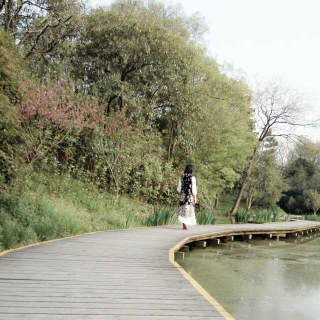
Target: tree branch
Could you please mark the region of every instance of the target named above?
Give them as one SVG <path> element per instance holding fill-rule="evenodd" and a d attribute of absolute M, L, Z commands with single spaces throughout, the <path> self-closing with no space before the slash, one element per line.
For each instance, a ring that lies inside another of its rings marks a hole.
<path fill-rule="evenodd" d="M 16 10 L 13 16 L 9 19 L 8 24 L 9 27 L 11 23 L 14 19 L 15 19 L 23 7 L 24 3 L 22 3 Z"/>

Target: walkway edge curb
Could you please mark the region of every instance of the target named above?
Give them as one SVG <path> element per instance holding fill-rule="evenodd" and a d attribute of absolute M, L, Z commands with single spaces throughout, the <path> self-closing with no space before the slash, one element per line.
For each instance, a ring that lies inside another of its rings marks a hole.
<path fill-rule="evenodd" d="M 227 320 L 235 320 L 235 318 L 230 315 L 209 293 L 192 277 L 176 262 L 174 258 L 175 256 L 175 252 L 186 243 L 190 240 L 194 240 L 194 238 L 199 237 L 204 235 L 202 234 L 194 236 L 187 237 L 181 241 L 169 250 L 169 260 L 182 274 L 203 297 L 212 305 L 213 305 L 216 310 Z"/>

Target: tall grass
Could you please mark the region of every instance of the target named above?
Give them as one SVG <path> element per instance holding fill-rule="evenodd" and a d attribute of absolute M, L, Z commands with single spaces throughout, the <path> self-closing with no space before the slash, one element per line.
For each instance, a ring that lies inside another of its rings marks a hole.
<path fill-rule="evenodd" d="M 287 219 L 287 215 L 279 208 L 275 207 L 277 208 L 263 209 L 254 209 L 249 210 L 243 209 L 239 209 L 235 216 L 236 222 L 239 223 L 245 223 L 249 222 L 262 223 L 273 222 L 285 220 Z"/>
<path fill-rule="evenodd" d="M 247 223 L 250 219 L 253 213 L 252 211 L 249 211 L 245 209 L 240 209 L 236 212 L 235 217 L 235 219 L 237 223 Z"/>
<path fill-rule="evenodd" d="M 177 213 L 177 209 L 173 207 L 155 207 L 153 213 L 145 218 L 142 223 L 145 226 L 153 226 L 168 225 L 172 225 L 177 223 L 178 222 Z"/>
<path fill-rule="evenodd" d="M 177 211 L 177 207 L 155 207 L 154 210 L 153 214 L 150 215 L 145 218 L 142 223 L 145 226 L 152 226 L 169 225 L 173 225 L 178 223 Z M 203 210 L 197 213 L 196 216 L 197 223 L 201 225 L 214 224 L 215 222 L 215 217 L 214 217 L 212 212 Z"/>
<path fill-rule="evenodd" d="M 206 225 L 215 224 L 216 218 L 214 216 L 212 211 L 204 210 L 203 210 L 196 214 L 196 219 L 198 224 L 201 225 Z"/>
<path fill-rule="evenodd" d="M 320 215 L 316 215 L 312 214 L 313 215 L 305 215 L 305 220 L 312 221 L 320 221 Z"/>

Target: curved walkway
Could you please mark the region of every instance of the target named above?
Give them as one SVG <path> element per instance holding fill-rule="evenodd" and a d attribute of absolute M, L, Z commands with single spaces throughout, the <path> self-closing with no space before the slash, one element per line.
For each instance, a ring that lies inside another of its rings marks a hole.
<path fill-rule="evenodd" d="M 168 320 L 234 319 L 217 304 L 206 292 L 172 260 L 175 252 L 185 243 L 193 240 L 204 239 L 228 233 L 254 232 L 259 233 L 286 232 L 311 228 L 320 228 L 320 223 L 304 221 L 264 224 L 197 226 L 185 232 L 178 226 L 147 228 L 101 232 L 41 244 L 0 255 L 0 320 L 20 319 L 35 320 L 104 320 L 109 319 L 144 320 Z"/>

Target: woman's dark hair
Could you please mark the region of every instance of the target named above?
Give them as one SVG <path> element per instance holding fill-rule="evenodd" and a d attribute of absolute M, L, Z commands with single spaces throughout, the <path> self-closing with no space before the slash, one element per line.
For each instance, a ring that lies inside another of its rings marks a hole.
<path fill-rule="evenodd" d="M 185 169 L 184 173 L 187 174 L 193 174 L 195 171 L 195 169 L 193 165 L 189 164 L 188 164 Z"/>

